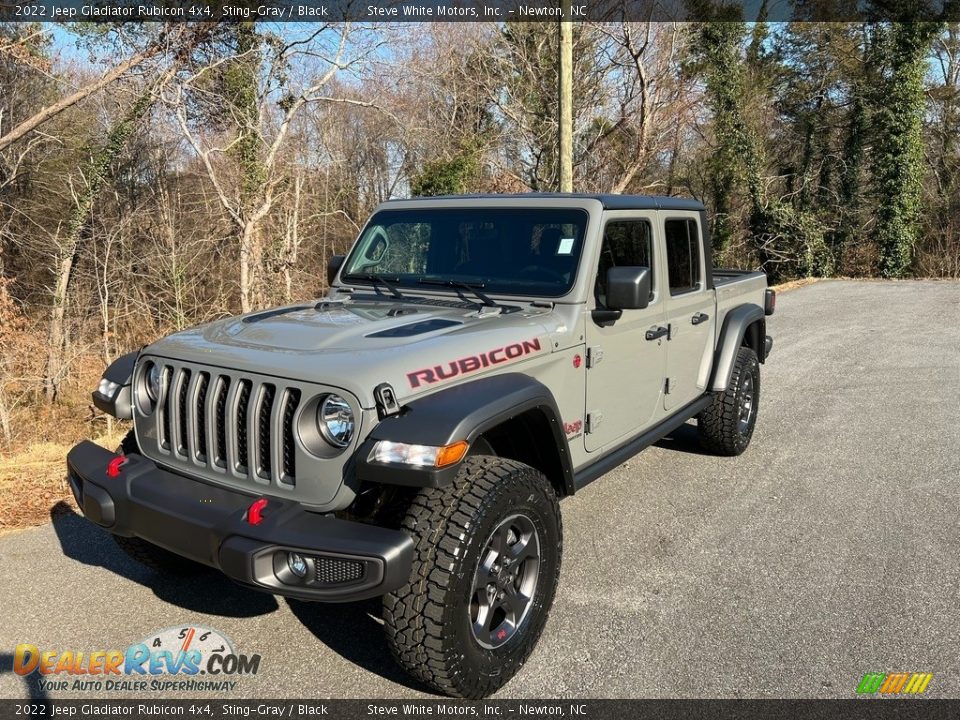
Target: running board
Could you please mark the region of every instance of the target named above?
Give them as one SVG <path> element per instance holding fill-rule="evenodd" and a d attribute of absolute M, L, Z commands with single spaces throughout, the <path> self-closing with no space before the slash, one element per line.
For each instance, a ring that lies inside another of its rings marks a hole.
<path fill-rule="evenodd" d="M 690 418 L 698 414 L 712 402 L 713 395 L 709 394 L 700 397 L 682 408 L 676 413 L 608 454 L 604 457 L 576 472 L 574 476 L 574 485 L 576 490 L 580 490 L 591 482 L 622 464 L 632 457 L 683 425 Z"/>

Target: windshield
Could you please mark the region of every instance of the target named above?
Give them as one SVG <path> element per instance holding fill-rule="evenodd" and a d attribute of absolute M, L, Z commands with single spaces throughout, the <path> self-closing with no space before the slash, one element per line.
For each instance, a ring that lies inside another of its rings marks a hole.
<path fill-rule="evenodd" d="M 584 210 L 574 209 L 425 208 L 381 211 L 372 218 L 345 264 L 341 277 L 344 281 L 376 284 L 375 275 L 396 286 L 426 289 L 436 280 L 467 284 L 486 293 L 558 297 L 568 292 L 574 282 L 583 244 L 588 216 Z"/>

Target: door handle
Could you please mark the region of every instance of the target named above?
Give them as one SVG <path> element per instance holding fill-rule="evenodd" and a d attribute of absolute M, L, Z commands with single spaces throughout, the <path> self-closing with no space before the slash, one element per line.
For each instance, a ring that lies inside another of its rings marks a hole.
<path fill-rule="evenodd" d="M 691 321 L 691 325 L 697 325 L 709 319 L 709 315 L 699 312 L 692 316 Z"/>
<path fill-rule="evenodd" d="M 669 332 L 669 327 L 658 326 L 658 327 L 646 330 L 645 337 L 648 341 L 656 340 L 667 335 Z"/>

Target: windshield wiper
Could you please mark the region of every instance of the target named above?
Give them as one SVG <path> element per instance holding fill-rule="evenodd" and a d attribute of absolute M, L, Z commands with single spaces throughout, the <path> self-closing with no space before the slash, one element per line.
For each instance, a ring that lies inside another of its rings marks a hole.
<path fill-rule="evenodd" d="M 418 284 L 455 288 L 465 290 L 473 294 L 485 305 L 491 307 L 502 307 L 501 305 L 479 290 L 485 287 L 484 283 L 471 283 L 447 279 L 440 279 L 418 278 Z"/>
<path fill-rule="evenodd" d="M 395 298 L 402 299 L 406 299 L 406 297 L 392 282 L 398 282 L 399 278 L 392 278 L 389 282 L 383 275 L 376 273 L 351 273 L 343 276 L 343 279 L 349 282 L 351 280 L 365 280 L 374 284 L 380 284 L 387 288 Z"/>

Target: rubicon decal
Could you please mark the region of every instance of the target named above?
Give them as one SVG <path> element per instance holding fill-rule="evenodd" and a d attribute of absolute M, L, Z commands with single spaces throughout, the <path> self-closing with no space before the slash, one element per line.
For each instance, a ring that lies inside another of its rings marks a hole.
<path fill-rule="evenodd" d="M 257 675 L 262 656 L 240 654 L 235 651 L 232 642 L 216 629 L 187 625 L 168 628 L 153 633 L 124 649 L 97 649 L 90 651 L 42 649 L 36 645 L 27 643 L 17 645 L 14 654 L 14 670 L 18 675 L 39 674 L 41 690 L 140 691 L 209 690 L 222 692 L 237 689 L 237 677 Z M 187 676 L 188 679 L 176 680 L 170 676 Z M 201 681 L 195 676 L 206 676 Z"/>
<path fill-rule="evenodd" d="M 481 369 L 513 361 L 542 350 L 539 338 L 529 340 L 511 344 L 482 353 L 465 357 L 448 363 L 414 371 L 406 374 L 411 388 L 415 388 L 436 383 L 474 372 Z"/>

